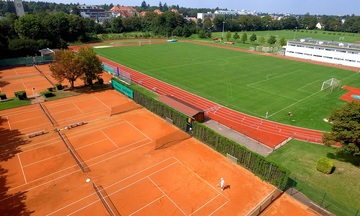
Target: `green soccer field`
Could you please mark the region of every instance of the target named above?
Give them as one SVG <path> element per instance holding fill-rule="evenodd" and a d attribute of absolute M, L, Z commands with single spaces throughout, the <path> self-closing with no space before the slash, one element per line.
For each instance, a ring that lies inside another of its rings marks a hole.
<path fill-rule="evenodd" d="M 329 130 L 330 126 L 322 120 L 328 117 L 332 109 L 339 107 L 345 103 L 338 98 L 346 92 L 340 88 L 335 90 L 331 93 L 320 91 L 322 82 L 331 78 L 341 79 L 341 85 L 360 87 L 357 81 L 360 77 L 359 73 L 335 68 L 305 63 L 272 57 L 241 52 L 187 43 L 166 43 L 157 45 L 117 47 L 94 49 L 99 55 L 144 73 L 220 104 L 251 115 L 264 118 L 268 111 L 268 120 L 314 129 Z M 286 113 L 291 112 L 295 115 L 291 119 Z"/>

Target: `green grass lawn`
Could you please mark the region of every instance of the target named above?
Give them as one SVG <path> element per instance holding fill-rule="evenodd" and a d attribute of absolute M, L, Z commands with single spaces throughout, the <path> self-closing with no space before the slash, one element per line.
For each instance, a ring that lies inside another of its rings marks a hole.
<path fill-rule="evenodd" d="M 187 43 L 167 43 L 147 46 L 115 47 L 111 48 L 95 49 L 98 54 L 109 59 L 120 63 L 156 78 L 233 109 L 255 116 L 264 118 L 267 111 L 270 120 L 292 125 L 323 130 L 329 130 L 330 126 L 322 120 L 330 114 L 332 109 L 339 107 L 346 102 L 337 99 L 347 91 L 339 89 L 331 93 L 325 92 L 320 92 L 322 82 L 333 77 L 341 80 L 342 85 L 360 86 L 356 81 L 360 78 L 360 73 L 340 69 L 265 56 Z M 295 114 L 290 120 L 286 114 L 290 111 Z"/>
<path fill-rule="evenodd" d="M 310 38 L 318 40 L 334 41 L 338 41 L 351 43 L 355 43 L 360 41 L 360 34 L 352 33 L 338 32 L 334 32 L 318 30 L 308 30 L 298 29 L 297 31 L 293 30 L 256 31 L 250 31 L 238 32 L 240 39 L 235 40 L 231 37 L 236 33 L 232 31 L 230 41 L 236 41 L 235 46 L 247 49 L 250 47 L 252 47 L 260 45 L 258 41 L 255 41 L 253 45 L 250 41 L 250 36 L 254 33 L 258 39 L 263 36 L 266 42 L 271 35 L 275 36 L 278 42 L 281 38 L 285 38 L 286 40 L 290 40 L 302 38 Z M 212 32 L 212 38 L 204 41 L 210 41 L 216 37 L 221 38 L 222 32 Z M 248 39 L 245 44 L 241 43 L 241 37 L 243 33 L 246 33 Z M 192 38 L 198 40 L 197 35 L 193 35 Z M 226 40 L 225 35 L 226 37 L 226 31 L 224 34 L 224 39 Z M 267 43 L 265 46 L 269 46 Z"/>
<path fill-rule="evenodd" d="M 13 100 L 3 101 L 5 102 L 0 102 L 0 110 L 4 110 L 6 109 L 18 107 L 32 104 L 30 100 L 19 100 L 18 98 L 14 97 Z"/>
<path fill-rule="evenodd" d="M 347 158 L 350 162 L 344 162 L 345 158 L 336 157 L 334 148 L 325 146 L 307 143 L 299 141 L 291 141 L 283 147 L 277 150 L 267 157 L 268 159 L 284 166 L 292 172 L 291 177 L 297 181 L 296 188 L 318 204 L 320 204 L 325 194 L 325 197 L 322 206 L 339 216 L 342 215 L 355 215 L 356 211 L 360 209 L 360 200 L 358 199 L 360 195 L 360 169 L 357 165 L 359 164 L 360 160 L 356 160 Z M 332 174 L 328 175 L 322 173 L 316 170 L 316 166 L 317 160 L 322 157 L 327 157 L 333 160 L 336 168 Z"/>

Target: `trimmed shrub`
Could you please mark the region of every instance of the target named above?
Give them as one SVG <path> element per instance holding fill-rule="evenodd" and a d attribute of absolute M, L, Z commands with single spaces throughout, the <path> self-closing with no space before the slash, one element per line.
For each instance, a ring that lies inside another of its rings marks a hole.
<path fill-rule="evenodd" d="M 26 91 L 17 91 L 19 92 L 14 92 L 14 95 L 20 100 L 26 100 L 27 98 L 27 96 Z"/>
<path fill-rule="evenodd" d="M 44 91 L 46 92 L 41 92 L 41 96 L 42 95 L 47 98 L 50 97 L 56 96 L 50 91 Z"/>
<path fill-rule="evenodd" d="M 99 78 L 97 83 L 101 85 L 105 84 L 104 83 L 104 80 L 101 78 Z"/>
<path fill-rule="evenodd" d="M 328 174 L 332 173 L 333 169 L 334 169 L 334 165 L 333 161 L 328 158 L 320 158 L 317 162 L 317 170 L 323 173 Z"/>
<path fill-rule="evenodd" d="M 0 95 L 0 99 L 2 100 L 7 99 L 6 94 L 2 93 Z"/>
<path fill-rule="evenodd" d="M 46 89 L 50 92 L 54 91 L 54 88 L 53 87 L 49 87 Z"/>
<path fill-rule="evenodd" d="M 62 90 L 63 88 L 62 84 L 60 83 L 59 83 L 55 85 L 57 90 Z"/>

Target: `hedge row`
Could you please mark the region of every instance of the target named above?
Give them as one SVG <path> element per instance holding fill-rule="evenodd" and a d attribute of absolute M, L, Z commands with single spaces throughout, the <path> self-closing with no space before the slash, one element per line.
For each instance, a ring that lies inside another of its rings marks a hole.
<path fill-rule="evenodd" d="M 238 159 L 237 163 L 261 178 L 282 190 L 284 190 L 288 183 L 290 171 L 272 162 L 268 161 L 265 157 L 253 152 L 233 141 L 219 134 L 200 123 L 196 122 L 193 122 L 193 128 L 192 132 L 193 136 L 213 149 L 224 155 L 230 154 Z M 163 118 L 169 118 L 173 120 L 173 124 L 182 130 L 186 131 L 187 121 L 186 123 L 187 116 L 172 108 L 158 101 L 152 97 L 139 92 L 131 86 L 126 86 L 134 91 L 134 96 L 133 100 L 147 109 Z"/>

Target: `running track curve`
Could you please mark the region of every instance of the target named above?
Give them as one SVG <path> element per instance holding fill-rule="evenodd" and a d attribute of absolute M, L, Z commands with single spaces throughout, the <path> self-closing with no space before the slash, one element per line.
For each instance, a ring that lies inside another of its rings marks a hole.
<path fill-rule="evenodd" d="M 321 144 L 323 131 L 314 130 L 287 125 L 251 116 L 228 108 L 220 105 L 196 95 L 149 76 L 137 71 L 102 57 L 99 57 L 102 61 L 111 66 L 115 67 L 119 67 L 120 70 L 130 73 L 132 82 L 136 83 L 146 88 L 155 92 L 160 95 L 171 95 L 197 107 L 205 111 L 206 117 L 218 122 L 262 144 L 274 149 L 285 143 L 291 138 L 303 141 Z"/>

